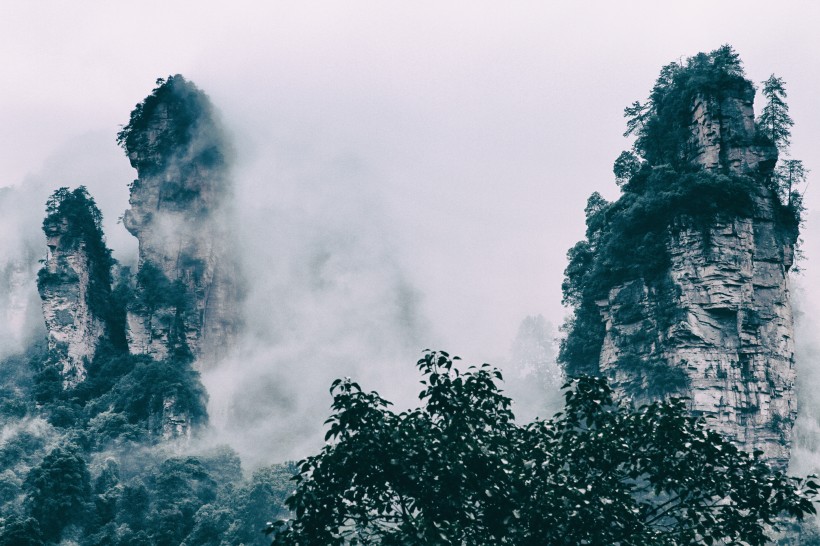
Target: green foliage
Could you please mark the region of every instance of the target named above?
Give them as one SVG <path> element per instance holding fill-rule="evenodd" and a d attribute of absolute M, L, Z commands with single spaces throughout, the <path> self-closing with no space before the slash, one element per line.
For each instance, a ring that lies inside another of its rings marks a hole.
<path fill-rule="evenodd" d="M 625 110 L 627 129 L 625 135 L 635 134 L 634 151 L 651 165 L 669 164 L 677 168 L 686 165 L 688 158 L 692 116 L 691 108 L 694 98 L 699 95 L 716 99 L 731 95 L 753 97 L 754 91 L 752 83 L 746 79 L 739 57 L 728 44 L 707 54 L 700 53 L 681 62 L 673 62 L 663 68 L 647 101 L 643 104 L 636 102 Z"/>
<path fill-rule="evenodd" d="M 116 519 L 117 523 L 123 524 L 129 526 L 133 529 L 144 529 L 146 526 L 146 521 L 151 505 L 151 495 L 144 483 L 139 480 L 134 480 L 122 488 L 119 503 L 121 508 L 118 512 Z"/>
<path fill-rule="evenodd" d="M 12 516 L 4 521 L 0 527 L 0 546 L 44 546 L 42 535 L 39 524 L 36 519 L 29 517 Z"/>
<path fill-rule="evenodd" d="M 195 168 L 199 166 L 212 167 L 224 164 L 226 144 L 216 123 L 214 109 L 207 95 L 180 74 L 157 80 L 157 87 L 131 112 L 129 121 L 117 135 L 117 142 L 128 154 L 141 176 L 151 175 L 164 171 L 178 159 L 185 158 L 184 162 L 176 165 L 182 170 Z M 165 189 L 175 193 L 164 198 L 176 201 L 187 201 L 196 196 L 197 192 L 180 184 L 170 184 Z"/>
<path fill-rule="evenodd" d="M 224 445 L 195 456 L 169 456 L 166 449 L 122 444 L 104 446 L 106 450 L 82 440 L 84 434 L 78 429 L 67 431 L 58 445 L 43 456 L 53 438 L 31 432 L 20 426 L 8 426 L 0 443 L 0 544 L 52 544 L 60 540 L 82 546 L 122 546 L 170 544 L 177 546 L 181 544 L 238 544 L 262 546 L 269 542 L 261 530 L 271 518 L 288 514 L 283 502 L 292 489 L 290 479 L 297 470 L 292 463 L 257 469 L 249 480 L 243 477 L 238 455 Z M 66 444 L 68 436 L 81 440 L 78 444 Z"/>
<path fill-rule="evenodd" d="M 772 174 L 772 186 L 785 210 L 785 222 L 789 221 L 797 227 L 800 223 L 803 211 L 801 190 L 805 185 L 809 170 L 805 168 L 801 160 L 791 159 L 781 159 Z"/>
<path fill-rule="evenodd" d="M 102 347 L 87 366 L 87 379 L 72 389 L 63 389 L 59 367 L 47 360 L 32 361 L 35 370 L 33 395 L 52 424 L 61 428 L 84 431 L 98 448 L 103 449 L 110 443 L 157 441 L 151 435 L 156 424 L 163 414 L 165 401 L 174 400 L 173 408 L 178 414 L 188 416 L 195 428 L 207 422 L 207 395 L 201 383 L 199 373 L 193 369 L 190 359 L 172 359 L 156 361 L 145 355 L 133 355 Z"/>
<path fill-rule="evenodd" d="M 597 375 L 599 371 L 600 352 L 605 338 L 606 330 L 600 315 L 600 311 L 593 299 L 586 299 L 574 308 L 574 312 L 566 321 L 562 327 L 562 331 L 566 334 L 560 343 L 558 358 L 558 362 L 563 365 L 567 373 L 577 375 L 581 374 L 592 375 Z"/>
<path fill-rule="evenodd" d="M 148 517 L 148 527 L 152 529 L 157 546 L 179 546 L 192 529 L 194 524 L 194 516 L 200 507 L 214 500 L 216 495 L 216 482 L 196 457 L 166 459 L 153 477 L 153 486 L 155 509 Z"/>
<path fill-rule="evenodd" d="M 388 411 L 390 403 L 373 393 L 364 393 L 355 382 L 336 380 L 331 390 L 334 398 L 327 436 L 330 441 L 319 454 L 301 462 L 296 493 L 286 502 L 297 517 L 289 523 L 285 531 L 276 535 L 275 544 L 344 544 L 352 542 L 390 544 L 472 544 L 479 540 L 502 545 L 509 530 L 506 498 L 514 488 L 514 479 L 500 461 L 512 461 L 514 451 L 507 438 L 515 429 L 509 400 L 496 389 L 493 380 L 501 374 L 486 365 L 460 374 L 446 353 L 428 353 L 419 363 L 426 385 L 420 396 L 426 407 L 398 414 Z"/>
<path fill-rule="evenodd" d="M 6 419 L 10 420 L 22 418 L 34 411 L 32 396 L 33 382 L 33 370 L 29 363 L 33 358 L 43 358 L 46 350 L 45 343 L 33 343 L 25 353 L 11 355 L 0 361 L 0 422 Z"/>
<path fill-rule="evenodd" d="M 772 74 L 767 80 L 763 82 L 762 94 L 767 101 L 757 120 L 758 131 L 765 135 L 782 153 L 786 153 L 790 145 L 791 129 L 794 123 L 788 112 L 789 108 L 785 100 L 787 95 L 784 80 Z"/>
<path fill-rule="evenodd" d="M 185 333 L 185 318 L 193 312 L 193 298 L 188 288 L 181 279 L 169 280 L 157 266 L 147 261 L 142 264 L 137 275 L 137 288 L 133 295 L 130 305 L 144 310 L 148 315 L 150 321 L 157 320 L 166 320 L 170 323 L 168 343 L 172 357 L 176 362 L 193 362 L 194 358 L 188 345 Z"/>
<path fill-rule="evenodd" d="M 86 462 L 75 446 L 56 447 L 45 457 L 40 465 L 32 469 L 27 477 L 24 485 L 27 495 L 27 510 L 30 516 L 38 522 L 44 538 L 48 540 L 58 541 L 63 529 L 69 525 L 81 523 L 87 515 L 91 499 L 90 476 Z"/>
<path fill-rule="evenodd" d="M 567 384 L 565 409 L 551 420 L 515 425 L 508 400 L 495 385 L 501 374 L 487 365 L 460 372 L 446 353 L 428 353 L 418 363 L 423 376 L 422 408 L 395 414 L 377 393 L 366 393 L 352 380 L 337 380 L 331 389 L 334 398 L 326 444 L 318 454 L 301 461 L 295 493 L 286 501 L 296 517 L 270 526 L 274 545 L 411 544 L 471 545 L 684 544 L 738 543 L 764 545 L 771 526 L 777 526 L 782 514 L 799 518 L 813 512 L 819 486 L 811 480 L 800 481 L 770 469 L 758 456 L 745 453 L 707 428 L 702 420 L 690 416 L 682 400 L 674 399 L 634 409 L 616 402 L 604 379 L 578 378 Z"/>
<path fill-rule="evenodd" d="M 597 373 L 597 364 L 604 331 L 596 301 L 606 299 L 612 287 L 640 279 L 650 286 L 659 287 L 665 283 L 669 262 L 667 245 L 680 227 L 696 227 L 706 232 L 717 218 L 750 217 L 753 212 L 753 198 L 757 183 L 750 177 L 719 174 L 693 169 L 678 171 L 666 165 L 657 167 L 643 166 L 625 186 L 621 198 L 613 203 L 607 203 L 595 192 L 587 204 L 587 239 L 578 243 L 567 252 L 568 263 L 563 284 L 564 304 L 574 306 L 574 317 L 563 326 L 568 336 L 562 341 L 559 358 L 569 374 Z"/>
<path fill-rule="evenodd" d="M 180 280 L 170 281 L 157 266 L 147 260 L 140 268 L 137 274 L 137 284 L 138 288 L 137 297 L 139 302 L 151 313 L 162 307 L 171 307 L 179 309 L 184 312 L 188 303 L 188 298 L 185 284 Z"/>
<path fill-rule="evenodd" d="M 127 307 L 134 297 L 133 291 L 131 285 L 131 272 L 130 267 L 117 267 L 109 298 L 108 331 L 108 339 L 111 346 L 114 350 L 123 353 L 128 351 L 128 345 L 126 337 L 126 329 Z"/>
<path fill-rule="evenodd" d="M 43 222 L 43 230 L 48 238 L 59 238 L 59 250 L 75 250 L 82 247 L 85 252 L 89 277 L 87 293 L 87 300 L 90 310 L 108 323 L 114 337 L 118 340 L 124 340 L 124 332 L 114 331 L 111 327 L 112 312 L 111 301 L 112 268 L 115 262 L 111 256 L 111 251 L 106 245 L 102 229 L 102 215 L 95 202 L 83 185 L 73 190 L 63 187 L 55 190 L 46 202 L 46 217 Z M 72 270 L 65 264 L 55 273 L 49 272 L 45 266 L 38 272 L 38 286 L 42 294 L 45 286 L 55 282 L 63 282 L 71 280 L 63 277 Z"/>
<path fill-rule="evenodd" d="M 207 395 L 199 380 L 199 373 L 194 370 L 190 364 L 173 360 L 153 361 L 150 357 L 140 356 L 131 356 L 132 369 L 118 380 L 106 394 L 94 400 L 92 407 L 96 410 L 104 408 L 123 415 L 129 423 L 149 423 L 153 416 L 162 416 L 164 402 L 173 398 L 175 411 L 188 416 L 195 427 L 207 421 L 206 401 Z"/>
<path fill-rule="evenodd" d="M 613 167 L 613 172 L 615 176 L 616 182 L 619 186 L 624 184 L 627 182 L 640 171 L 642 164 L 640 160 L 636 154 L 630 151 L 623 151 L 615 161 Z"/>

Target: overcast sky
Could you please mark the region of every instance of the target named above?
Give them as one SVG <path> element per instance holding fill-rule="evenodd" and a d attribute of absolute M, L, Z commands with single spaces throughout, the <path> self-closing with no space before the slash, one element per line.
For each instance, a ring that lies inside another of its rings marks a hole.
<path fill-rule="evenodd" d="M 239 203 L 319 211 L 309 217 L 369 232 L 415 292 L 420 315 L 426 320 L 429 345 L 485 361 L 506 353 L 522 318 L 541 313 L 558 326 L 564 316 L 559 294 L 566 249 L 582 236 L 585 200 L 592 191 L 618 197 L 611 170 L 613 159 L 631 144 L 624 137 L 623 106 L 646 97 L 662 65 L 730 42 L 742 57 L 749 77 L 758 83 L 773 72 L 785 79 L 794 121 L 792 155 L 820 174 L 820 37 L 820 4 L 809 2 L 702 1 L 500 2 L 335 2 L 87 1 L 80 2 L 3 0 L 0 4 L 0 185 L 88 185 L 104 212 L 109 241 L 122 261 L 134 256 L 135 240 L 115 221 L 127 207 L 127 184 L 136 176 L 114 139 L 133 106 L 150 92 L 156 79 L 180 72 L 212 96 L 236 142 Z M 814 213 L 820 203 L 820 188 L 809 187 L 806 203 L 811 212 L 806 237 L 805 286 L 820 286 L 820 262 Z"/>

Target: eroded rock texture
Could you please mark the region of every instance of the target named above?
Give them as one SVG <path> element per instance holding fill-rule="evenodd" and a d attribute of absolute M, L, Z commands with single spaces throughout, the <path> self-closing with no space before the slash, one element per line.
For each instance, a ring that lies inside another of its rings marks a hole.
<path fill-rule="evenodd" d="M 127 308 L 127 334 L 129 349 L 133 354 L 146 354 L 157 360 L 169 358 L 192 358 L 205 367 L 221 357 L 231 345 L 239 325 L 238 306 L 241 286 L 232 231 L 232 191 L 227 158 L 229 147 L 207 96 L 181 76 L 173 76 L 159 86 L 132 114 L 130 123 L 119 137 L 139 177 L 131 186 L 130 207 L 123 216 L 123 224 L 139 241 L 139 268 L 135 300 Z"/>
<path fill-rule="evenodd" d="M 709 226 L 697 225 L 683 216 L 670 228 L 667 243 L 670 265 L 666 281 L 650 287 L 640 279 L 610 289 L 608 298 L 598 303 L 607 328 L 600 358 L 600 369 L 614 379 L 617 386 L 641 402 L 672 391 L 690 397 L 693 411 L 711 417 L 711 425 L 749 450 L 760 449 L 772 463 L 782 467 L 788 462 L 791 431 L 795 417 L 793 321 L 787 273 L 793 262 L 794 233 L 784 230 L 776 220 L 778 198 L 766 182 L 778 157 L 774 146 L 756 145 L 752 104 L 753 90 L 717 101 L 700 95 L 694 100 L 690 161 L 710 171 L 752 177 L 757 181 L 753 216 L 714 220 Z"/>
<path fill-rule="evenodd" d="M 108 338 L 107 307 L 110 296 L 110 254 L 102 239 L 99 212 L 83 187 L 71 192 L 64 188 L 56 192 L 49 204 L 50 212 L 43 224 L 48 250 L 45 262 L 38 275 L 38 287 L 41 298 L 49 351 L 61 370 L 64 388 L 73 388 L 87 377 L 87 364 L 93 359 L 100 344 Z"/>

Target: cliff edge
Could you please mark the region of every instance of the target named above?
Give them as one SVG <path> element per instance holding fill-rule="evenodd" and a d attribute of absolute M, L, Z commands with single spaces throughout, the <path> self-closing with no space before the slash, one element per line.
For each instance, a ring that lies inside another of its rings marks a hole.
<path fill-rule="evenodd" d="M 778 148 L 757 131 L 753 109 L 754 87 L 744 76 L 737 55 L 725 48 L 664 68 L 648 104 L 633 109 L 637 139 L 624 180 L 622 198 L 611 204 L 594 195 L 589 204 L 587 239 L 570 250 L 564 299 L 576 309 L 560 354 L 568 373 L 594 373 L 608 376 L 618 391 L 639 403 L 670 395 L 689 397 L 692 411 L 707 417 L 710 425 L 748 450 L 761 450 L 772 464 L 783 467 L 788 463 L 792 428 L 796 415 L 794 384 L 794 332 L 788 273 L 793 263 L 800 214 L 793 203 L 782 203 L 771 181 Z"/>

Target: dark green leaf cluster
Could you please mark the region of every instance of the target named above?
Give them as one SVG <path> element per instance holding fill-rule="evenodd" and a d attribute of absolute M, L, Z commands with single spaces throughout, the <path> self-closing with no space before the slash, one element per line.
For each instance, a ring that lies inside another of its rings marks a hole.
<path fill-rule="evenodd" d="M 44 540 L 57 542 L 64 528 L 73 524 L 81 524 L 86 518 L 91 494 L 90 475 L 86 461 L 76 446 L 56 447 L 43 460 L 41 464 L 31 470 L 25 480 L 24 489 L 27 493 L 26 502 L 26 511 L 39 525 Z"/>
<path fill-rule="evenodd" d="M 674 399 L 634 409 L 616 402 L 605 380 L 583 377 L 568 383 L 565 410 L 548 421 L 539 420 L 525 426 L 515 425 L 508 400 L 495 385 L 501 374 L 487 365 L 460 372 L 447 353 L 428 352 L 418 365 L 424 377 L 421 408 L 396 414 L 389 410 L 390 403 L 348 379 L 333 383 L 333 412 L 328 421 L 327 445 L 316 455 L 301 461 L 295 493 L 286 501 L 296 517 L 269 526 L 274 545 L 324 546 L 350 544 L 452 545 L 702 544 L 725 543 L 766 544 L 769 526 L 776 525 L 782 515 L 797 517 L 813 513 L 818 484 L 810 480 L 800 481 L 770 469 L 758 456 L 745 453 L 706 427 L 703 421 L 690 416 L 682 400 Z"/>
<path fill-rule="evenodd" d="M 131 113 L 129 121 L 117 135 L 117 142 L 126 152 L 141 176 L 148 176 L 165 171 L 178 157 L 185 157 L 185 164 L 179 168 L 214 167 L 225 163 L 226 143 L 217 124 L 213 107 L 207 95 L 182 76 L 178 74 L 157 80 L 157 86 L 148 97 L 136 106 Z M 175 191 L 183 192 L 184 188 L 178 186 Z M 184 199 L 181 192 L 175 199 Z"/>
<path fill-rule="evenodd" d="M 790 145 L 791 129 L 794 123 L 788 112 L 789 108 L 785 100 L 787 95 L 784 80 L 772 74 L 763 84 L 762 94 L 767 100 L 757 120 L 758 130 L 777 146 L 778 150 L 782 153 L 786 153 Z"/>
<path fill-rule="evenodd" d="M 751 100 L 754 95 L 754 85 L 746 78 L 738 55 L 729 45 L 725 45 L 709 53 L 700 53 L 681 62 L 673 62 L 663 67 L 646 103 L 635 102 L 624 110 L 627 121 L 626 135 L 634 134 L 636 138 L 634 145 L 634 151 L 651 165 L 669 164 L 677 168 L 685 165 L 690 157 L 692 112 L 693 101 L 697 95 L 718 100 L 727 96 L 742 96 Z"/>

